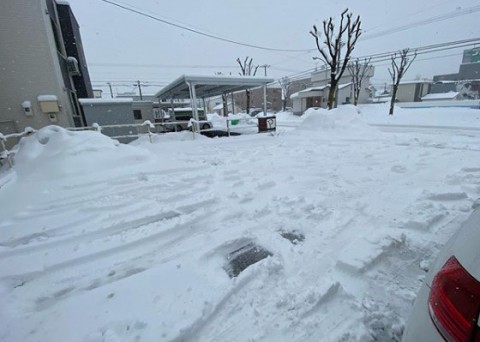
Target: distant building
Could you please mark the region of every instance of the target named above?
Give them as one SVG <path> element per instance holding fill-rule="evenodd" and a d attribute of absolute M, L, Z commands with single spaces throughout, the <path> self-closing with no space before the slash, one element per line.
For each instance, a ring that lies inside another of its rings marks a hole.
<path fill-rule="evenodd" d="M 316 71 L 311 74 L 309 86 L 290 95 L 290 97 L 293 102 L 293 113 L 300 116 L 306 109 L 314 107 L 327 108 L 329 88 L 330 88 L 330 73 L 328 69 L 324 68 Z M 336 97 L 338 105 L 353 103 L 353 88 L 352 77 L 347 69 L 339 81 L 338 86 Z M 362 82 L 362 89 L 360 90 L 359 103 L 366 103 L 371 101 L 370 79 L 374 74 L 374 67 L 372 66 L 367 69 L 365 77 Z"/>
<path fill-rule="evenodd" d="M 50 124 L 55 124 L 66 127 L 85 125 L 85 119 L 78 101 L 78 97 L 94 97 L 88 73 L 78 25 L 68 3 L 62 1 L 46 0 L 29 0 L 15 1 L 11 0 L 1 2 L 0 19 L 0 82 L 3 86 L 0 95 L 0 132 L 5 134 L 23 131 L 28 126 L 38 129 Z"/>
<path fill-rule="evenodd" d="M 267 89 L 267 110 L 275 112 L 282 110 L 282 93 L 281 89 L 277 86 L 268 86 Z M 263 108 L 263 88 L 255 88 L 250 90 L 250 108 Z M 234 103 L 241 108 L 247 108 L 246 91 L 241 91 L 234 93 Z"/>
<path fill-rule="evenodd" d="M 79 99 L 84 111 L 87 125 L 90 126 L 97 124 L 101 126 L 116 125 L 124 125 L 135 124 L 133 101 L 131 98 L 124 98 L 120 99 L 116 98 L 107 98 L 105 99 L 94 98 L 90 99 Z M 137 128 L 133 126 L 123 126 L 121 127 L 102 127 L 102 133 L 121 142 L 126 143 L 133 141 L 137 138 L 136 134 L 138 133 Z"/>
<path fill-rule="evenodd" d="M 459 73 L 438 75 L 433 77 L 433 82 L 431 93 L 438 93 L 459 92 L 458 99 L 467 99 L 471 100 L 480 98 L 480 47 L 464 50 L 462 61 L 459 67 Z"/>
<path fill-rule="evenodd" d="M 416 80 L 412 81 L 400 81 L 397 92 L 397 102 L 418 102 L 422 101 L 422 98 L 429 93 L 432 82 L 431 80 Z"/>

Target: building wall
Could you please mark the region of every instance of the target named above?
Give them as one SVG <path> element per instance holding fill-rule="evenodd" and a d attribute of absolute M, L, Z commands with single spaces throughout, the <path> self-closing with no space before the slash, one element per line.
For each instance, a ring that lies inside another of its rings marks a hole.
<path fill-rule="evenodd" d="M 115 102 L 114 100 L 111 102 L 90 100 L 86 101 L 80 100 L 85 114 L 85 118 L 88 126 L 91 126 L 96 123 L 101 126 L 106 125 L 112 125 L 135 124 L 133 113 L 133 107 L 132 102 Z M 132 126 L 133 127 L 118 127 L 110 128 L 102 127 L 102 133 L 110 137 L 137 134 L 137 128 Z M 115 138 L 121 142 L 127 143 L 136 139 L 135 137 L 129 138 Z"/>
<path fill-rule="evenodd" d="M 399 84 L 397 95 L 397 102 L 420 102 L 422 97 L 429 93 L 430 87 L 430 83 L 426 82 L 421 82 L 415 83 L 411 83 Z"/>
<path fill-rule="evenodd" d="M 410 84 L 400 84 L 398 88 L 397 94 L 397 98 L 398 102 L 414 102 L 414 99 L 416 86 L 415 82 Z"/>
<path fill-rule="evenodd" d="M 57 7 L 54 0 L 1 0 L 0 5 L 0 83 L 2 87 L 0 94 L 0 133 L 3 128 L 20 132 L 27 127 L 38 129 L 50 124 L 54 124 L 66 127 L 71 127 L 75 125 L 74 117 L 79 118 L 79 107 L 75 100 L 75 89 L 65 64 L 67 55 L 58 17 Z M 58 99 L 60 111 L 55 114 L 55 120 L 51 120 L 49 114 L 42 112 L 37 97 L 41 95 L 55 95 Z M 22 105 L 26 101 L 31 101 L 31 115 L 26 115 Z"/>
<path fill-rule="evenodd" d="M 276 87 L 267 87 L 267 107 L 270 111 L 274 111 L 276 112 L 282 110 L 282 92 L 280 88 Z M 264 96 L 263 87 L 250 90 L 250 108 L 263 108 Z M 236 104 L 242 108 L 246 108 L 246 91 L 241 91 L 234 94 L 234 100 Z"/>
<path fill-rule="evenodd" d="M 153 102 L 151 101 L 134 101 L 132 106 L 132 110 L 140 110 L 142 118 L 138 119 L 134 120 L 138 123 L 142 123 L 147 120 L 150 120 L 153 124 L 155 120 L 153 112 Z"/>

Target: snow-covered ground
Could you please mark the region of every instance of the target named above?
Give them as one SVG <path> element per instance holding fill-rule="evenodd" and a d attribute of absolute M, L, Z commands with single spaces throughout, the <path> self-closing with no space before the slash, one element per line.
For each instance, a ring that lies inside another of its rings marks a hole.
<path fill-rule="evenodd" d="M 0 172 L 0 341 L 398 341 L 424 273 L 440 248 L 472 210 L 472 203 L 480 197 L 480 110 L 465 109 L 397 109 L 394 117 L 387 116 L 385 107 L 361 106 L 359 115 L 354 107 L 346 106 L 333 111 L 311 111 L 303 118 L 280 114 L 278 134 L 259 134 L 210 139 L 184 132 L 156 136 L 151 145 L 146 137 L 129 145 L 121 145 L 96 132 L 69 132 L 52 125 L 21 141 L 13 169 Z M 237 250 L 252 244 L 271 255 L 246 268 L 235 278 L 227 275 Z"/>

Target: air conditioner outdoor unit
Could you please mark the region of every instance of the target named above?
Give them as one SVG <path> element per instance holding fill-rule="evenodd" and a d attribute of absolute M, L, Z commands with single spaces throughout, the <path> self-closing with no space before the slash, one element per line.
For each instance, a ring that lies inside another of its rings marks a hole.
<path fill-rule="evenodd" d="M 67 57 L 66 62 L 68 72 L 73 76 L 78 75 L 80 75 L 80 71 L 77 59 L 74 57 Z"/>

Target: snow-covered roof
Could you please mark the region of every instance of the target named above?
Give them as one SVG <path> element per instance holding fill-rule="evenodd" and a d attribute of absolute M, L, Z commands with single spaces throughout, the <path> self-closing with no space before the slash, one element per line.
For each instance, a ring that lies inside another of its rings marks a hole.
<path fill-rule="evenodd" d="M 324 91 L 326 89 L 330 87 L 330 84 L 326 84 L 328 85 L 318 86 L 307 88 L 297 92 L 290 95 L 290 99 L 293 99 L 299 97 L 308 97 L 308 95 L 316 95 L 314 94 L 308 94 L 308 93 Z M 351 85 L 353 83 L 351 82 L 347 83 L 338 85 L 338 89 L 342 89 Z M 317 94 L 320 95 L 322 94 Z"/>
<path fill-rule="evenodd" d="M 130 98 L 81 98 L 83 99 L 79 99 L 79 101 L 82 105 L 103 104 L 107 104 L 128 103 L 132 103 L 134 99 Z"/>
<path fill-rule="evenodd" d="M 347 83 L 338 85 L 338 89 L 343 89 L 351 85 L 353 83 L 351 82 Z"/>
<path fill-rule="evenodd" d="M 318 91 L 322 91 L 327 88 L 329 87 L 329 85 L 326 85 L 322 86 L 310 87 L 297 92 L 290 95 L 290 99 L 293 99 L 298 97 L 301 95 L 305 95 L 308 93 Z"/>
<path fill-rule="evenodd" d="M 428 83 L 433 83 L 433 81 L 431 80 L 425 79 L 421 79 L 423 80 L 414 80 L 404 81 L 400 81 L 399 85 L 400 83 L 401 85 L 405 84 L 416 84 L 423 83 L 421 84 Z"/>
<path fill-rule="evenodd" d="M 451 91 L 450 92 L 444 93 L 438 93 L 428 94 L 422 97 L 421 99 L 424 100 L 437 100 L 450 99 L 454 99 L 460 93 Z"/>
<path fill-rule="evenodd" d="M 37 98 L 37 99 L 39 102 L 50 101 L 58 101 L 58 99 L 56 95 L 39 95 Z"/>

